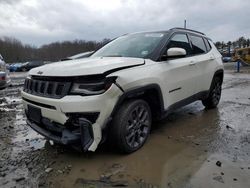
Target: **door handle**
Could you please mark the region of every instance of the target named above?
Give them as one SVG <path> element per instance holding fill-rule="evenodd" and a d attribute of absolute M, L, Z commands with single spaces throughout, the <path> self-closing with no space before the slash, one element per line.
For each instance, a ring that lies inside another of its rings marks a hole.
<path fill-rule="evenodd" d="M 210 57 L 209 60 L 214 60 L 216 58 L 214 57 Z"/>

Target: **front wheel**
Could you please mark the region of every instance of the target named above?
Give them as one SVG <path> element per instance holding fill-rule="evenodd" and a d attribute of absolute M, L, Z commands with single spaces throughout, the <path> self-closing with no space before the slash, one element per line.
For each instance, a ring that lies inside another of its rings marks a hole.
<path fill-rule="evenodd" d="M 149 105 L 143 100 L 138 99 L 140 100 L 130 100 L 125 102 L 117 112 L 113 120 L 111 130 L 111 138 L 112 140 L 116 145 L 121 152 L 129 153 L 133 152 L 137 150 L 144 145 L 145 142 L 148 137 L 150 132 L 152 119 L 151 115 L 151 111 Z"/>
<path fill-rule="evenodd" d="M 217 106 L 220 100 L 221 96 L 222 85 L 222 81 L 219 77 L 215 77 L 212 83 L 212 84 L 209 94 L 208 98 L 207 98 L 203 100 L 202 101 L 203 105 L 207 108 L 209 109 L 214 108 Z"/>

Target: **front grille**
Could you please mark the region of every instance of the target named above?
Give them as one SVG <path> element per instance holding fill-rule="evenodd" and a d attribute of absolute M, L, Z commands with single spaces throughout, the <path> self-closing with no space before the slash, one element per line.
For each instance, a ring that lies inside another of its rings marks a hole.
<path fill-rule="evenodd" d="M 39 80 L 27 78 L 25 81 L 24 86 L 24 92 L 26 92 L 30 94 L 44 97 L 53 98 L 61 98 L 68 94 L 71 84 L 71 82 L 54 81 L 46 80 Z"/>

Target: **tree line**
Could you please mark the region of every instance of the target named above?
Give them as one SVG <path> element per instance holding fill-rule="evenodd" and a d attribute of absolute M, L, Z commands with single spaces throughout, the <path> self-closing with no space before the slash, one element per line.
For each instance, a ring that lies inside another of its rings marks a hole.
<path fill-rule="evenodd" d="M 228 48 L 226 49 L 230 48 L 233 49 L 237 48 L 241 48 L 250 47 L 250 40 L 249 38 L 241 37 L 236 40 L 234 41 L 226 41 L 228 42 L 220 41 L 216 42 L 215 45 L 218 49 L 223 49 Z"/>
<path fill-rule="evenodd" d="M 64 58 L 80 53 L 89 51 L 93 51 L 98 49 L 110 41 L 109 39 L 105 39 L 101 41 L 95 41 L 77 40 L 71 41 L 55 42 L 37 47 L 29 45 L 23 43 L 17 39 L 8 37 L 4 37 L 0 38 L 0 53 L 4 58 L 6 63 L 23 62 L 35 60 L 52 61 L 57 61 Z"/>
<path fill-rule="evenodd" d="M 95 41 L 77 40 L 71 41 L 55 42 L 38 47 L 29 45 L 23 43 L 17 39 L 8 37 L 2 37 L 0 40 L 0 53 L 4 58 L 7 63 L 24 62 L 34 60 L 53 61 L 57 61 L 66 57 L 74 55 L 80 53 L 88 51 L 93 51 L 98 49 L 111 40 L 109 39 L 105 39 L 101 41 Z M 215 42 L 215 46 L 221 51 L 225 50 L 230 53 L 233 49 L 237 48 L 250 47 L 250 38 L 241 37 L 234 41 L 230 41 L 226 42 L 222 41 Z"/>

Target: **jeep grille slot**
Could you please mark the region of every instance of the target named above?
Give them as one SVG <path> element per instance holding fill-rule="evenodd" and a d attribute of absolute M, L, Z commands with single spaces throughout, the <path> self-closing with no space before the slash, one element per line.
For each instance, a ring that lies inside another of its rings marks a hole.
<path fill-rule="evenodd" d="M 61 82 L 51 81 L 37 80 L 28 78 L 25 80 L 24 87 L 24 92 L 26 92 L 30 94 L 44 97 L 53 98 L 61 98 L 68 94 L 71 84 L 71 82 Z"/>

